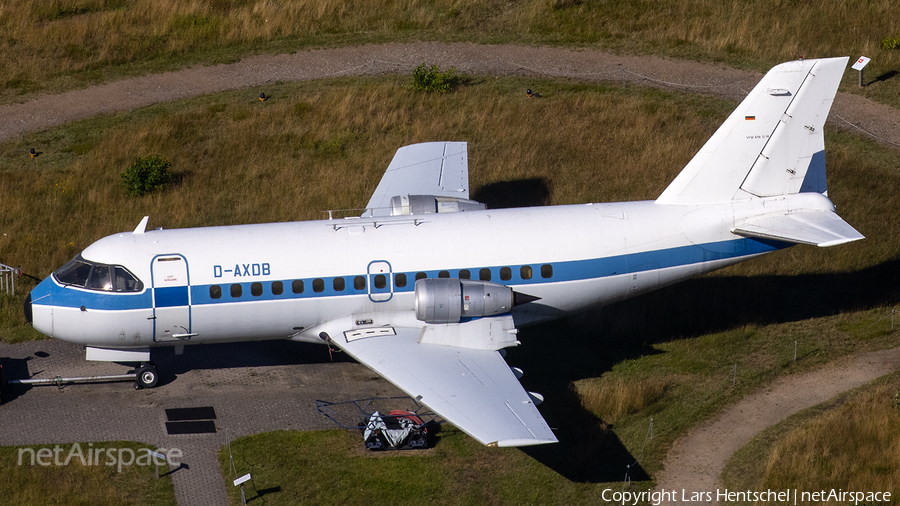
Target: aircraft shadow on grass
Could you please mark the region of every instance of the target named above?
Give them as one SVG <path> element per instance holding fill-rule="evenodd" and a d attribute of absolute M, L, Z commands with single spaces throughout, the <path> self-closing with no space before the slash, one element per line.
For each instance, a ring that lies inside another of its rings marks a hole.
<path fill-rule="evenodd" d="M 791 322 L 880 306 L 900 304 L 900 263 L 899 259 L 855 272 L 790 276 L 720 277 L 698 278 L 582 315 L 523 329 L 519 335 L 522 346 L 510 349 L 506 361 L 525 372 L 522 382 L 527 390 L 543 393 L 546 400 L 540 410 L 560 440 L 560 444 L 526 448 L 525 452 L 572 481 L 593 483 L 623 481 L 628 464 L 632 482 L 647 479 L 637 456 L 630 454 L 611 429 L 584 408 L 570 386 L 574 381 L 600 376 L 621 361 L 659 353 L 653 344 L 724 331 L 745 325 L 764 325 Z"/>

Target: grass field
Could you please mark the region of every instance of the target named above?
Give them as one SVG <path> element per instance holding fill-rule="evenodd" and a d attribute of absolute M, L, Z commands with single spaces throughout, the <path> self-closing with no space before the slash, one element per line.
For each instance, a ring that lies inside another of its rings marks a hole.
<path fill-rule="evenodd" d="M 524 387 L 546 394 L 541 410 L 560 440 L 560 444 L 520 449 L 488 449 L 448 425 L 443 427 L 434 449 L 423 451 L 371 453 L 363 449 L 362 437 L 353 431 L 275 432 L 240 438 L 232 444 L 236 475 L 251 473 L 254 478 L 246 490 L 248 500 L 258 497 L 268 505 L 293 504 L 296 500 L 325 504 L 386 504 L 401 501 L 448 504 L 552 504 L 587 505 L 603 503 L 604 490 L 641 492 L 649 487 L 671 443 L 688 429 L 776 377 L 812 368 L 853 353 L 890 346 L 897 340 L 884 325 L 871 326 L 883 313 L 872 311 L 817 318 L 793 323 L 755 326 L 658 343 L 619 342 L 621 337 L 605 334 L 604 318 L 596 315 L 521 330 L 523 346 L 509 350 L 508 363 L 525 369 Z M 815 475 L 794 477 L 794 485 L 813 489 L 828 482 Z M 231 476 L 227 446 L 220 450 L 220 466 L 227 480 Z M 625 315 L 638 309 L 638 300 L 611 308 Z M 607 384 L 616 385 L 621 392 L 604 396 L 595 394 Z M 240 504 L 237 489 L 230 490 L 232 504 Z M 793 361 L 793 339 L 799 340 L 797 361 Z M 732 364 L 737 364 L 736 386 L 732 386 Z M 856 418 L 865 418 L 870 411 L 863 407 Z M 625 398 L 632 402 L 625 410 L 620 407 Z M 879 399 L 889 405 L 890 398 L 879 394 Z M 622 483 L 627 471 L 632 484 Z M 636 403 L 629 398 L 636 393 L 641 398 Z M 669 294 L 663 300 L 670 300 L 681 294 Z"/>
<path fill-rule="evenodd" d="M 227 92 L 73 123 L 0 145 L 0 191 L 5 197 L 0 260 L 41 278 L 101 236 L 132 229 L 145 213 L 151 216 L 150 226 L 165 228 L 323 218 L 323 210 L 364 206 L 397 147 L 417 141 L 468 140 L 471 194 L 491 207 L 654 199 L 734 107 L 727 101 L 648 89 L 587 85 L 567 81 L 469 78 L 456 93 L 441 95 L 413 93 L 408 78 L 382 77 L 285 84 L 266 88 L 270 101 L 257 101 L 258 90 Z M 521 330 L 522 346 L 509 351 L 508 362 L 525 370 L 524 387 L 547 396 L 542 409 L 562 444 L 525 450 L 488 450 L 452 430 L 423 462 L 389 458 L 395 478 L 372 471 L 372 459 L 352 453 L 359 441 L 341 433 L 260 435 L 235 445 L 266 503 L 278 504 L 295 494 L 349 499 L 348 484 L 367 479 L 378 482 L 370 497 L 381 498 L 423 475 L 429 479 L 414 488 L 426 496 L 459 489 L 459 504 L 593 503 L 607 483 L 621 488 L 626 464 L 632 464 L 633 487 L 648 485 L 672 441 L 699 421 L 775 377 L 816 366 L 851 353 L 891 346 L 895 340 L 878 320 L 900 301 L 896 210 L 900 180 L 898 152 L 829 128 L 826 132 L 830 195 L 842 216 L 869 238 L 837 248 L 792 248 L 584 316 Z M 134 157 L 158 154 L 173 162 L 177 183 L 170 191 L 139 198 L 126 198 L 117 179 Z M 21 296 L 1 299 L 0 339 L 28 339 L 35 333 L 22 320 Z M 272 445 L 290 449 L 282 463 L 261 458 Z M 528 100 L 520 91 L 529 86 L 539 86 L 545 98 Z M 37 145 L 41 155 L 31 160 L 26 150 Z M 798 361 L 792 361 L 794 341 L 798 341 Z M 289 462 L 317 462 L 319 469 Z M 647 437 L 652 417 L 654 439 Z"/>
<path fill-rule="evenodd" d="M 35 92 L 71 89 L 106 80 L 183 67 L 187 65 L 233 62 L 248 54 L 288 52 L 309 48 L 395 41 L 429 40 L 600 48 L 629 53 L 648 53 L 725 63 L 762 71 L 777 63 L 791 59 L 864 54 L 874 59 L 867 70 L 869 86 L 862 91 L 855 86 L 855 72 L 849 73 L 843 88 L 899 107 L 900 77 L 900 49 L 886 49 L 884 39 L 900 38 L 900 23 L 895 2 L 888 0 L 869 0 L 860 2 L 773 0 L 749 2 L 702 0 L 632 0 L 624 3 L 601 0 L 482 0 L 471 2 L 452 0 L 409 1 L 401 0 L 372 0 L 350 4 L 332 0 L 251 1 L 213 0 L 8 0 L 0 8 L 0 102 L 18 101 Z"/>
<path fill-rule="evenodd" d="M 151 215 L 150 226 L 170 228 L 325 218 L 324 210 L 363 207 L 398 146 L 428 140 L 465 140 L 469 142 L 471 195 L 492 207 L 654 199 L 734 107 L 728 101 L 646 89 L 625 89 L 560 81 L 472 78 L 454 94 L 442 96 L 413 92 L 406 77 L 369 78 L 267 86 L 271 99 L 260 103 L 256 89 L 229 92 L 76 122 L 0 144 L 0 191 L 4 197 L 0 261 L 41 279 L 100 237 L 134 228 L 142 216 Z M 851 135 L 827 132 L 830 195 L 844 217 L 870 239 L 834 249 L 796 248 L 728 271 L 748 275 L 805 275 L 862 271 L 898 258 L 900 244 L 888 238 L 898 232 L 897 153 Z M 177 182 L 171 191 L 135 199 L 124 196 L 118 177 L 135 157 L 158 154 L 171 161 Z M 37 336 L 23 321 L 20 298 L 0 298 L 0 339 L 19 340 Z M 520 91 L 527 86 L 540 86 L 546 97 L 528 101 Z M 28 148 L 35 146 L 41 155 L 31 160 Z M 31 281 L 21 278 L 22 289 Z"/>
<path fill-rule="evenodd" d="M 4 504 L 23 506 L 54 505 L 83 506 L 176 505 L 171 477 L 165 475 L 157 480 L 154 466 L 123 465 L 120 473 L 115 465 L 108 467 L 105 453 L 98 457 L 99 464 L 93 464 L 94 460 L 88 453 L 102 449 L 131 449 L 138 455 L 149 446 L 138 443 L 117 441 L 105 443 L 79 444 L 79 448 L 73 450 L 73 444 L 59 445 L 58 460 L 64 463 L 69 455 L 74 455 L 68 465 L 31 465 L 30 453 L 20 453 L 24 448 L 38 450 L 45 448 L 53 451 L 56 445 L 46 445 L 15 447 L 0 447 L 0 487 L 2 491 Z M 54 457 L 40 459 L 35 458 L 35 462 L 51 463 Z M 79 455 L 83 455 L 85 464 L 91 461 L 91 465 L 82 465 Z M 162 466 L 159 473 L 164 474 L 167 470 Z"/>

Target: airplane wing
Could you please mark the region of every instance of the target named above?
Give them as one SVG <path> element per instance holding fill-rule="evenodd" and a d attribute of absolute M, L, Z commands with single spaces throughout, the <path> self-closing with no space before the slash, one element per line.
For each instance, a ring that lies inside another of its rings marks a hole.
<path fill-rule="evenodd" d="M 535 404 L 498 351 L 419 343 L 425 328 L 401 327 L 378 327 L 343 331 L 343 335 L 332 335 L 332 342 L 361 363 L 369 367 L 454 425 L 482 443 L 491 446 L 522 446 L 557 442 L 556 438 L 538 411 Z M 460 333 L 469 331 L 465 324 L 458 324 Z M 485 329 L 476 325 L 470 329 Z"/>
<path fill-rule="evenodd" d="M 858 231 L 839 217 L 836 213 L 828 211 L 806 211 L 795 213 L 765 218 L 741 225 L 732 231 L 737 234 L 749 237 L 754 237 L 827 247 L 845 243 L 865 238 Z"/>
<path fill-rule="evenodd" d="M 420 195 L 428 195 L 468 199 L 469 192 L 467 154 L 467 144 L 463 142 L 431 142 L 404 146 L 397 151 L 366 207 L 366 216 L 381 216 L 390 215 L 391 199 L 395 196 Z"/>

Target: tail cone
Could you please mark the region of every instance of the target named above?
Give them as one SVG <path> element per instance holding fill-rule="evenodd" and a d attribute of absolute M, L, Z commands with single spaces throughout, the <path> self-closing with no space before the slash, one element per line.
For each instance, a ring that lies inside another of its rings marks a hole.
<path fill-rule="evenodd" d="M 536 301 L 542 298 L 514 291 L 513 291 L 513 306 L 517 306 Z"/>

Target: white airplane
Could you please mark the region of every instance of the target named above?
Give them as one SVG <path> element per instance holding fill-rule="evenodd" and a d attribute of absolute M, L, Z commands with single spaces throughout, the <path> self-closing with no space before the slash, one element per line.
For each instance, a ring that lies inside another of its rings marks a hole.
<path fill-rule="evenodd" d="M 517 327 L 599 307 L 798 243 L 831 246 L 864 238 L 838 216 L 826 193 L 823 127 L 848 58 L 792 61 L 773 67 L 656 201 L 489 210 L 468 198 L 467 145 L 462 142 L 434 142 L 399 148 L 362 216 L 321 221 L 148 231 L 146 216 L 134 231 L 102 238 L 43 281 L 28 296 L 25 311 L 36 329 L 50 336 L 87 346 L 87 359 L 139 363 L 137 386 L 153 387 L 158 373 L 150 361 L 150 349 L 173 345 L 180 354 L 185 344 L 274 339 L 334 344 L 482 443 L 497 447 L 551 443 L 557 440 L 535 406 L 541 397 L 524 391 L 518 380 L 522 371 L 507 366 L 502 349 L 517 344 Z"/>

